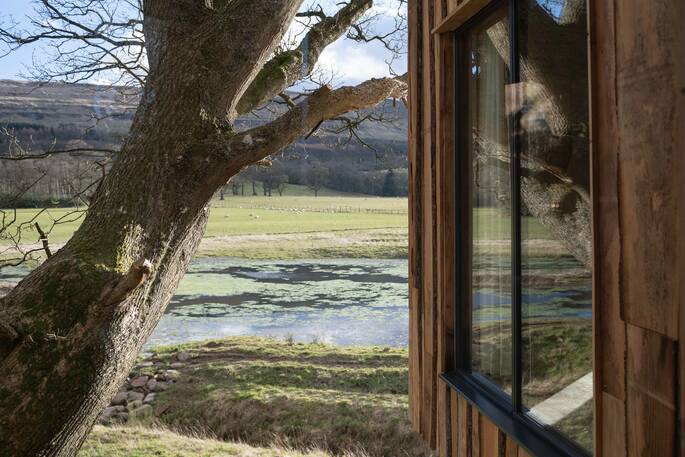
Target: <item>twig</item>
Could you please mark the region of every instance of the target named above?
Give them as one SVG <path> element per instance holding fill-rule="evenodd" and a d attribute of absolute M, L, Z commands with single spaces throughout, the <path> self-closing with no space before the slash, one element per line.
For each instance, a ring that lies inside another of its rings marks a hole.
<path fill-rule="evenodd" d="M 35 222 L 35 227 L 40 236 L 40 240 L 42 243 L 43 248 L 46 254 L 47 258 L 50 258 L 52 255 L 50 248 L 49 249 L 48 235 L 43 231 L 38 222 Z"/>

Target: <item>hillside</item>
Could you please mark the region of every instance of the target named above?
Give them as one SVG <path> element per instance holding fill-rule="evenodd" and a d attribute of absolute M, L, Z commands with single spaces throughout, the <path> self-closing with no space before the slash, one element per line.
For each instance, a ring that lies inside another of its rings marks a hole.
<path fill-rule="evenodd" d="M 246 194 L 245 182 L 253 184 L 248 194 L 261 193 L 271 195 L 287 183 L 315 187 L 327 187 L 338 191 L 393 196 L 406 195 L 407 140 L 407 111 L 403 104 L 388 100 L 372 112 L 383 118 L 384 122 L 364 121 L 357 129 L 358 141 L 346 132 L 335 132 L 342 124 L 338 122 L 326 122 L 309 139 L 302 139 L 289 147 L 275 161 L 272 169 L 247 169 L 233 184 L 243 181 L 240 189 L 233 187 L 229 192 Z M 117 149 L 132 122 L 138 97 L 127 89 L 84 84 L 44 83 L 0 80 L 0 129 L 0 155 L 9 153 L 11 142 L 16 139 L 22 147 L 32 152 L 54 149 L 80 147 Z M 32 190 L 24 196 L 25 206 L 40 205 L 46 199 L 65 202 L 99 176 L 100 170 L 92 165 L 94 157 L 81 155 L 66 157 L 62 155 L 37 163 L 0 163 L 0 201 L 18 193 L 39 176 L 36 167 L 49 171 Z M 286 105 L 272 102 L 269 106 L 239 119 L 235 126 L 237 130 L 247 129 L 268 121 L 287 109 Z M 397 171 L 397 176 L 386 177 L 390 169 Z"/>
<path fill-rule="evenodd" d="M 120 138 L 125 134 L 132 120 L 138 97 L 129 90 L 88 84 L 40 83 L 24 81 L 0 80 L 0 126 L 9 126 L 17 129 L 17 133 L 23 136 L 29 131 L 36 132 L 53 132 L 60 140 L 68 138 L 69 142 L 81 140 L 93 147 L 96 138 L 115 146 Z M 366 141 L 383 143 L 387 142 L 406 143 L 407 111 L 401 103 L 394 104 L 388 103 L 381 109 L 393 119 L 392 123 L 366 122 L 359 127 L 359 136 Z M 256 126 L 280 112 L 284 112 L 284 105 L 273 103 L 266 108 L 238 120 L 237 130 Z M 331 123 L 326 123 L 314 139 L 307 141 L 310 145 L 333 144 L 339 142 L 340 136 L 326 132 L 326 126 L 331 127 Z"/>

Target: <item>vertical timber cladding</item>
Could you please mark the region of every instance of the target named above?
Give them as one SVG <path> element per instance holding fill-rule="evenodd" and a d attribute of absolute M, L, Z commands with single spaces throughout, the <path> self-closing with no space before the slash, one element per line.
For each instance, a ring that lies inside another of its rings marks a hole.
<path fill-rule="evenodd" d="M 685 456 L 685 382 L 679 382 L 685 374 L 685 281 L 685 243 L 682 239 L 685 213 L 680 207 L 685 200 L 685 2 L 678 0 L 588 0 L 594 219 L 595 385 L 595 456 Z M 465 18 L 454 18 L 465 11 L 471 14 L 487 4 L 487 0 L 409 0 L 410 121 L 409 125 L 410 237 L 410 408 L 413 425 L 443 457 L 527 456 L 524 450 L 439 379 L 439 374 L 452 367 L 454 345 L 453 310 L 455 295 L 452 282 L 454 243 L 453 121 L 452 86 L 454 71 L 449 27 Z"/>

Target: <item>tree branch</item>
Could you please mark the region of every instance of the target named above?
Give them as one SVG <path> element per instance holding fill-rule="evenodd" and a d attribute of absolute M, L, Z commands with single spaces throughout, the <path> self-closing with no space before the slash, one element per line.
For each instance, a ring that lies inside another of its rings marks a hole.
<path fill-rule="evenodd" d="M 407 89 L 407 74 L 394 78 L 371 79 L 356 86 L 347 86 L 334 90 L 328 86 L 324 86 L 294 108 L 268 124 L 251 129 L 229 137 L 224 145 L 225 159 L 238 164 L 241 168 L 278 152 L 303 135 L 311 131 L 321 122 L 341 115 L 348 112 L 374 106 L 388 98 L 405 96 Z"/>
<path fill-rule="evenodd" d="M 356 22 L 373 4 L 373 0 L 352 0 L 332 17 L 328 17 L 321 11 L 297 13 L 299 17 L 317 17 L 321 20 L 309 30 L 296 49 L 279 53 L 268 62 L 264 66 L 241 99 L 237 108 L 239 114 L 244 114 L 249 112 L 269 101 L 295 83 L 311 74 L 323 50 L 329 45 L 344 35 L 350 26 Z"/>

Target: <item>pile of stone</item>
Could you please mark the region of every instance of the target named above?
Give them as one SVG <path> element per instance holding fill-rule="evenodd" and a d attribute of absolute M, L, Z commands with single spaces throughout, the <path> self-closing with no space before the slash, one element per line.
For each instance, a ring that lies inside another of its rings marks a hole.
<path fill-rule="evenodd" d="M 180 368 L 180 363 L 173 363 L 170 369 L 164 369 L 160 367 L 154 371 L 154 374 L 144 374 L 139 371 L 132 372 L 120 390 L 114 397 L 108 407 L 102 413 L 99 419 L 100 424 L 107 425 L 125 423 L 132 419 L 143 419 L 153 417 L 159 417 L 167 409 L 163 406 L 155 407 L 155 398 L 158 393 L 164 391 L 177 380 L 181 373 L 174 368 Z M 138 370 L 155 366 L 154 362 L 145 362 L 137 367 Z M 149 372 L 153 370 L 144 370 Z"/>

